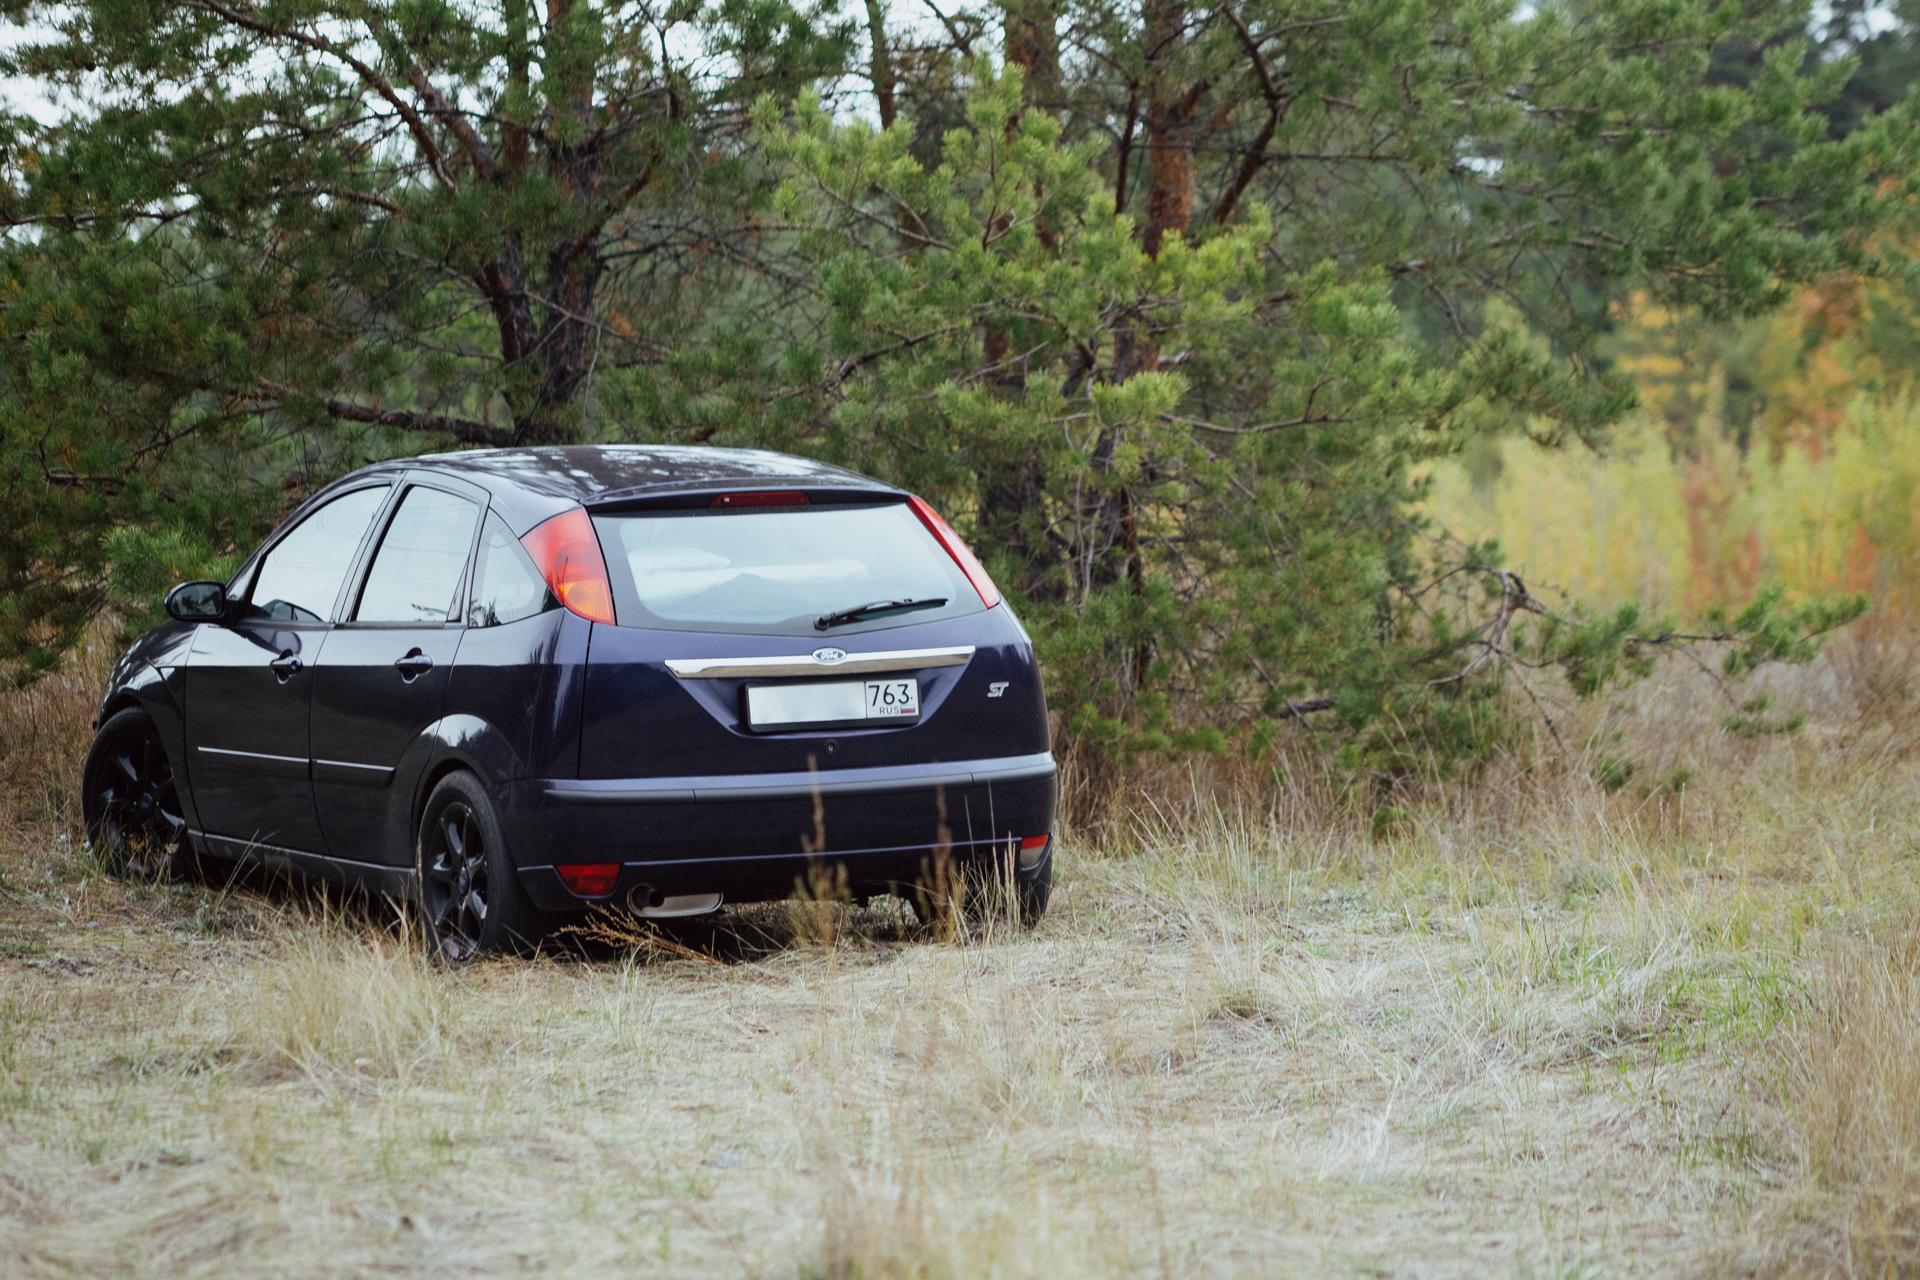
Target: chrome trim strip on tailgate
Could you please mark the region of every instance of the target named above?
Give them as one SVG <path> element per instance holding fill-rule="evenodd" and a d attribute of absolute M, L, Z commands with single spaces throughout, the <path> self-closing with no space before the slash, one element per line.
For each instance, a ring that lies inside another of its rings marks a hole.
<path fill-rule="evenodd" d="M 892 767 L 838 771 L 822 774 L 759 775 L 755 780 L 736 783 L 709 782 L 704 779 L 616 780 L 605 783 L 556 781 L 547 784 L 546 798 L 569 805 L 607 805 L 714 802 L 811 798 L 815 794 L 823 796 L 881 794 L 967 787 L 1054 777 L 1058 767 L 1049 752 L 1030 756 L 958 763 L 929 771 L 904 774 Z"/>
<path fill-rule="evenodd" d="M 810 654 L 762 657 L 669 660 L 664 664 L 678 678 L 730 678 L 861 674 L 962 665 L 969 661 L 977 649 L 973 644 L 936 648 L 849 654 L 839 661 L 830 663 L 818 661 Z"/>

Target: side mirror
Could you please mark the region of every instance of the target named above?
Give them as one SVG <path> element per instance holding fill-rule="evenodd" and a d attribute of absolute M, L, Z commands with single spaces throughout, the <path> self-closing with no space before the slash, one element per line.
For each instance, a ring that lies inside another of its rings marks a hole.
<path fill-rule="evenodd" d="M 169 616 L 178 620 L 193 622 L 218 620 L 226 614 L 227 604 L 223 583 L 209 581 L 192 581 L 177 586 L 166 596 L 165 607 Z"/>

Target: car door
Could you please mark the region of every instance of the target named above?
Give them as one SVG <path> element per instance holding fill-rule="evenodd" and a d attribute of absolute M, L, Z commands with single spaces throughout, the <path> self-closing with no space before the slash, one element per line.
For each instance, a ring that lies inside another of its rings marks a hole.
<path fill-rule="evenodd" d="M 309 723 L 314 665 L 325 644 L 350 569 L 393 486 L 377 482 L 331 498 L 279 537 L 261 558 L 229 621 L 199 626 L 188 660 L 185 683 L 189 782 L 205 833 L 244 845 L 258 844 L 310 853 L 325 849 L 314 807 L 309 764 Z"/>
<path fill-rule="evenodd" d="M 329 855 L 368 864 L 400 864 L 411 858 L 410 799 L 426 747 L 410 759 L 406 751 L 439 716 L 460 636 L 466 575 L 485 498 L 454 479 L 410 482 L 387 520 L 346 620 L 335 628 L 315 667 L 312 742 L 315 799 Z"/>

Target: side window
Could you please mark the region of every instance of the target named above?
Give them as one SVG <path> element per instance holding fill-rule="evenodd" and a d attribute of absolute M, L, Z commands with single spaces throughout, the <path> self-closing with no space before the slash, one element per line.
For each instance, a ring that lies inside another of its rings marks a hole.
<path fill-rule="evenodd" d="M 385 485 L 355 490 L 332 500 L 309 515 L 265 556 L 257 573 L 245 616 L 287 621 L 328 621 L 339 589 L 370 522 L 387 497 L 391 489 Z"/>
<path fill-rule="evenodd" d="M 489 515 L 484 526 L 468 612 L 468 625 L 479 627 L 495 626 L 518 621 L 559 605 L 525 550 L 497 516 Z"/>
<path fill-rule="evenodd" d="M 436 624 L 454 620 L 455 599 L 467 561 L 480 508 L 473 501 L 432 488 L 414 487 L 407 491 L 382 539 L 363 588 L 355 619 L 362 622 L 406 622 Z"/>

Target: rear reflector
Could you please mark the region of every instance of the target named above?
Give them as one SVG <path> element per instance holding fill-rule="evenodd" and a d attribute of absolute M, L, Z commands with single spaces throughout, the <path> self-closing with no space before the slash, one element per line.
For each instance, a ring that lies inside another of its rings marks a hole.
<path fill-rule="evenodd" d="M 602 897 L 613 892 L 620 870 L 620 863 L 607 864 L 578 864 L 558 865 L 555 869 L 568 889 L 577 895 L 585 897 Z"/>
<path fill-rule="evenodd" d="M 810 505 L 810 498 L 802 491 L 750 491 L 716 495 L 709 504 L 711 508 L 733 508 Z"/>
<path fill-rule="evenodd" d="M 1038 865 L 1042 859 L 1050 843 L 1050 835 L 1024 837 L 1020 842 L 1018 861 L 1021 869 L 1030 869 Z"/>
<path fill-rule="evenodd" d="M 520 540 L 560 602 L 571 612 L 595 622 L 613 624 L 615 620 L 607 568 L 591 521 L 584 508 L 576 508 L 544 521 Z"/>
<path fill-rule="evenodd" d="M 994 608 L 1000 601 L 1000 594 L 984 568 L 964 542 L 942 517 L 918 496 L 911 496 L 908 502 L 913 511 L 962 569 L 987 608 Z"/>

